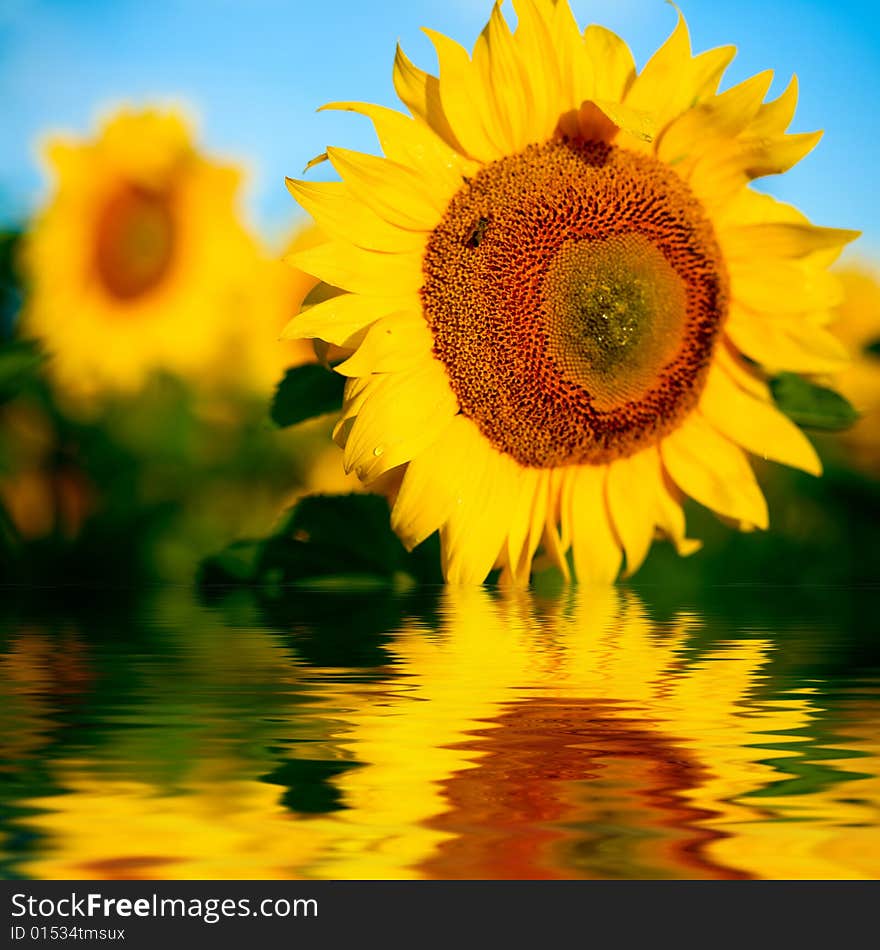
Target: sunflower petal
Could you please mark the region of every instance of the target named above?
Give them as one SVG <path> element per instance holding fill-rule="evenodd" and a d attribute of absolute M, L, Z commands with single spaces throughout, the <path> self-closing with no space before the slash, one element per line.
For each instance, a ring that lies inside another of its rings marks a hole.
<path fill-rule="evenodd" d="M 608 585 L 615 580 L 621 567 L 622 554 L 619 542 L 613 530 L 606 501 L 607 466 L 584 466 L 574 467 L 570 473 L 569 516 L 571 524 L 572 547 L 576 573 L 580 584 Z"/>
<path fill-rule="evenodd" d="M 327 237 L 346 241 L 364 249 L 389 252 L 424 252 L 426 237 L 423 232 L 413 231 L 394 226 L 379 216 L 362 202 L 353 197 L 348 186 L 342 182 L 308 182 L 289 179 L 286 181 L 288 189 L 304 209 L 310 214 Z"/>
<path fill-rule="evenodd" d="M 644 561 L 653 539 L 658 503 L 657 495 L 660 472 L 656 449 L 650 449 L 627 458 L 615 460 L 608 466 L 608 505 L 613 523 L 626 555 L 626 576 L 632 575 Z"/>
<path fill-rule="evenodd" d="M 591 60 L 586 49 L 584 39 L 568 3 L 559 2 L 552 5 L 551 18 L 551 30 L 559 66 L 561 101 L 562 107 L 559 111 L 567 109 L 575 109 L 586 99 L 590 98 L 594 93 L 595 79 Z"/>
<path fill-rule="evenodd" d="M 660 448 L 664 465 L 674 482 L 688 495 L 719 514 L 765 529 L 768 523 L 767 506 L 750 465 L 742 451 L 722 435 L 697 413 L 693 413 L 681 426 L 662 441 Z"/>
<path fill-rule="evenodd" d="M 348 345 L 352 337 L 381 318 L 401 309 L 402 297 L 375 297 L 356 294 L 342 294 L 319 303 L 294 317 L 282 332 L 282 339 L 321 339 L 326 342 L 342 346 Z M 414 306 L 418 307 L 418 298 L 413 298 Z"/>
<path fill-rule="evenodd" d="M 431 230 L 442 217 L 451 194 L 445 194 L 427 186 L 424 176 L 404 166 L 380 157 L 339 148 L 328 148 L 327 152 L 331 162 L 355 196 L 383 219 L 402 228 L 423 231 Z"/>
<path fill-rule="evenodd" d="M 519 496 L 510 512 L 506 545 L 506 571 L 509 581 L 518 586 L 528 583 L 532 561 L 541 538 L 546 516 L 548 497 L 548 475 L 547 470 L 523 469 L 521 474 Z"/>
<path fill-rule="evenodd" d="M 393 73 L 393 81 L 397 94 L 413 115 L 435 132 L 447 145 L 459 154 L 464 155 L 464 150 L 452 129 L 441 102 L 439 80 L 416 67 L 406 56 L 398 44 L 396 51 Z"/>
<path fill-rule="evenodd" d="M 625 102 L 629 107 L 653 113 L 663 122 L 679 114 L 691 105 L 695 94 L 688 81 L 690 77 L 691 49 L 688 29 L 683 15 L 679 12 L 676 27 L 661 47 L 655 52 L 635 79 L 626 95 Z"/>
<path fill-rule="evenodd" d="M 496 134 L 493 138 L 502 150 L 513 152 L 521 150 L 528 142 L 528 116 L 522 102 L 524 80 L 511 31 L 503 15 L 500 2 L 496 2 L 489 19 L 475 46 L 473 60 L 475 65 L 481 72 L 495 117 L 494 127 Z"/>
<path fill-rule="evenodd" d="M 391 526 L 409 550 L 415 547 L 445 524 L 458 501 L 459 489 L 464 487 L 465 468 L 456 454 L 458 444 L 456 417 L 452 417 L 441 429 L 436 440 L 410 461 L 406 468 L 391 512 Z"/>
<path fill-rule="evenodd" d="M 354 354 L 334 369 L 344 376 L 363 376 L 373 373 L 401 372 L 410 368 L 418 362 L 431 358 L 432 336 L 421 314 L 417 311 L 403 311 L 384 317 L 372 324 Z"/>
<path fill-rule="evenodd" d="M 518 23 L 514 36 L 528 95 L 527 109 L 529 134 L 528 142 L 542 142 L 552 134 L 561 112 L 565 111 L 565 103 L 561 96 L 558 60 L 547 16 L 533 0 L 512 0 L 517 15 Z M 535 64 L 540 64 L 540 68 L 535 68 Z"/>
<path fill-rule="evenodd" d="M 493 142 L 484 125 L 483 117 L 488 110 L 484 107 L 485 97 L 478 81 L 479 70 L 475 69 L 465 49 L 453 40 L 436 31 L 423 29 L 434 45 L 440 66 L 439 91 L 443 110 L 465 155 L 483 162 L 499 157 L 499 149 Z"/>
<path fill-rule="evenodd" d="M 801 430 L 769 402 L 759 400 L 745 392 L 717 365 L 710 369 L 698 409 L 722 435 L 759 457 L 776 461 L 818 476 L 823 470 L 815 450 Z"/>
<path fill-rule="evenodd" d="M 605 100 L 622 102 L 636 75 L 636 70 L 633 56 L 626 43 L 618 36 L 606 28 L 596 25 L 590 25 L 584 33 L 585 48 L 591 64 L 591 72 L 594 77 L 593 97 Z"/>
<path fill-rule="evenodd" d="M 462 486 L 449 519 L 441 530 L 442 551 L 444 575 L 450 584 L 477 584 L 483 582 L 501 554 L 507 532 L 508 514 L 517 501 L 523 471 L 509 456 L 501 454 L 486 444 L 485 439 L 473 423 L 459 415 L 454 421 L 459 442 L 454 453 L 466 484 Z"/>
<path fill-rule="evenodd" d="M 796 315 L 786 318 L 763 318 L 741 308 L 732 307 L 724 331 L 738 351 L 773 371 L 786 370 L 802 373 L 823 373 L 840 371 L 848 362 L 848 354 L 844 346 L 828 331 L 810 321 L 806 315 Z"/>
<path fill-rule="evenodd" d="M 347 472 L 354 470 L 362 481 L 369 483 L 396 466 L 411 460 L 436 440 L 442 429 L 457 412 L 457 403 L 447 381 L 443 367 L 432 359 L 408 371 L 372 377 L 373 383 L 361 402 L 346 442 L 343 461 Z"/>
<path fill-rule="evenodd" d="M 398 111 L 370 103 L 350 102 L 337 102 L 324 105 L 319 111 L 330 110 L 349 111 L 363 115 L 371 120 L 385 156 L 390 160 L 415 170 L 435 182 L 438 175 L 454 190 L 460 186 L 462 175 L 471 174 L 475 171 L 475 166 L 460 155 L 429 127 Z"/>
<path fill-rule="evenodd" d="M 736 135 L 746 128 L 758 112 L 773 80 L 773 70 L 767 70 L 751 77 L 717 96 L 704 107 L 710 111 L 713 122 L 717 128 L 728 134 Z"/>
<path fill-rule="evenodd" d="M 749 134 L 756 137 L 780 136 L 788 129 L 794 116 L 798 95 L 798 84 L 796 76 L 792 76 L 789 84 L 785 91 L 776 99 L 762 105 L 749 127 Z"/>
<path fill-rule="evenodd" d="M 762 259 L 754 257 L 748 260 L 737 260 L 735 266 L 730 266 L 731 290 L 732 298 L 743 307 L 760 313 L 788 313 L 812 310 L 823 310 L 837 306 L 843 300 L 843 289 L 836 275 L 803 261 L 794 260 Z"/>
<path fill-rule="evenodd" d="M 334 286 L 356 293 L 379 296 L 385 296 L 391 288 L 402 297 L 418 292 L 422 285 L 421 256 L 416 254 L 395 254 L 365 250 L 342 241 L 328 241 L 318 246 L 293 253 L 286 259 L 294 266 Z"/>
<path fill-rule="evenodd" d="M 720 238 L 726 259 L 740 259 L 744 261 L 786 257 L 800 258 L 819 250 L 841 247 L 859 237 L 860 232 L 851 230 L 817 227 L 810 224 L 783 222 L 744 225 L 725 229 Z"/>

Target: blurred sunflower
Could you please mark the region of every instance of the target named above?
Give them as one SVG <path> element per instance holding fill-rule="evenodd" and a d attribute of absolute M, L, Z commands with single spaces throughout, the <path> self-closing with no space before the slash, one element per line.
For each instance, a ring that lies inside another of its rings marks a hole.
<path fill-rule="evenodd" d="M 445 574 L 450 581 L 480 582 L 495 565 L 514 581 L 525 581 L 540 543 L 567 576 L 569 549 L 580 580 L 606 582 L 640 566 L 657 531 L 685 554 L 697 545 L 686 537 L 682 501 L 688 495 L 742 528 L 767 526 L 767 506 L 743 449 L 818 474 L 821 463 L 801 431 L 776 409 L 757 364 L 800 373 L 839 369 L 846 353 L 825 327 L 841 288 L 825 267 L 856 233 L 814 227 L 797 211 L 747 187 L 756 177 L 786 171 L 813 148 L 821 133 L 787 134 L 798 95 L 794 80 L 779 98 L 765 103 L 773 74 L 764 72 L 720 94 L 717 86 L 736 49 L 725 46 L 693 57 L 684 19 L 638 75 L 624 41 L 597 25 L 581 33 L 565 0 L 517 0 L 518 28 L 511 32 L 497 3 L 472 55 L 446 37 L 428 30 L 439 56 L 439 79 L 418 69 L 398 50 L 394 86 L 413 118 L 376 105 L 336 103 L 373 119 L 385 157 L 327 149 L 342 182 L 289 182 L 289 188 L 332 241 L 293 256 L 295 265 L 348 292 L 293 319 L 289 337 L 317 337 L 353 351 L 337 371 L 351 378 L 336 438 L 344 447 L 344 464 L 368 483 L 394 468 L 400 476 L 392 513 L 394 527 L 409 546 L 440 529 Z"/>
<path fill-rule="evenodd" d="M 835 314 L 833 329 L 850 349 L 852 360 L 835 378 L 835 384 L 861 414 L 861 418 L 841 436 L 842 444 L 855 464 L 871 474 L 880 475 L 880 279 L 876 270 L 864 264 L 850 264 L 837 272 L 843 284 L 845 297 Z"/>
<path fill-rule="evenodd" d="M 175 112 L 121 110 L 105 122 L 93 140 L 54 139 L 45 150 L 53 181 L 51 199 L 37 218 L 24 248 L 24 263 L 31 287 L 22 319 L 22 332 L 40 338 L 53 358 L 49 367 L 60 387 L 69 395 L 88 398 L 101 391 L 136 391 L 150 372 L 161 368 L 187 377 L 210 370 L 222 375 L 221 356 L 227 353 L 228 326 L 241 316 L 242 297 L 259 251 L 240 221 L 237 206 L 241 174 L 237 168 L 211 161 L 198 152 L 186 121 Z"/>
<path fill-rule="evenodd" d="M 287 368 L 317 360 L 311 340 L 279 341 L 282 332 L 294 314 L 298 313 L 310 291 L 318 284 L 318 279 L 284 263 L 285 256 L 317 246 L 325 238 L 312 223 L 295 229 L 281 256 L 263 249 L 254 264 L 254 272 L 248 286 L 252 298 L 242 312 L 247 317 L 238 321 L 235 332 L 229 336 L 227 365 L 240 377 L 244 386 L 254 392 L 268 394 L 277 386 L 279 378 Z"/>

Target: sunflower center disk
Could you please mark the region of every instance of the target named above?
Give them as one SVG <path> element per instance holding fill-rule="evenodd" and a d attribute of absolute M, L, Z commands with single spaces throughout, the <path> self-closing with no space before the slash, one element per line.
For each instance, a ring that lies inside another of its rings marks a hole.
<path fill-rule="evenodd" d="M 633 454 L 671 432 L 697 403 L 727 305 L 727 277 L 711 225 L 685 183 L 657 160 L 596 142 L 553 141 L 488 165 L 457 193 L 428 243 L 424 261 L 423 308 L 433 334 L 435 355 L 444 363 L 461 409 L 496 447 L 533 467 L 603 462 Z"/>
<path fill-rule="evenodd" d="M 170 267 L 173 256 L 175 232 L 170 195 L 133 185 L 125 185 L 106 202 L 99 218 L 95 251 L 95 266 L 98 277 L 107 292 L 120 300 L 131 300 L 148 292 L 160 285 Z"/>

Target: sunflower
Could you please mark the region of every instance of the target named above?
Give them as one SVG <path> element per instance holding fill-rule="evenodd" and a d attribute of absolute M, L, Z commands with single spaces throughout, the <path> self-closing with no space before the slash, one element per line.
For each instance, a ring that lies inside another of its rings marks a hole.
<path fill-rule="evenodd" d="M 50 367 L 58 386 L 70 396 L 88 399 L 103 391 L 136 391 L 150 372 L 159 369 L 190 376 L 210 369 L 218 372 L 231 323 L 240 318 L 242 296 L 259 251 L 239 219 L 237 204 L 241 175 L 237 168 L 213 162 L 196 151 L 187 122 L 177 113 L 123 110 L 106 120 L 95 138 L 86 141 L 50 140 L 45 153 L 53 180 L 53 193 L 46 207 L 38 214 L 24 249 L 24 262 L 31 286 L 21 331 L 40 338 L 52 356 Z"/>
<path fill-rule="evenodd" d="M 745 452 L 820 474 L 820 463 L 808 440 L 773 404 L 761 367 L 819 374 L 838 368 L 846 353 L 825 327 L 841 288 L 825 268 L 855 232 L 814 227 L 798 211 L 748 187 L 754 178 L 787 170 L 814 147 L 821 133 L 786 134 L 798 98 L 795 81 L 776 99 L 765 102 L 773 74 L 764 72 L 719 94 L 719 83 L 736 50 L 728 46 L 693 56 L 684 19 L 639 73 L 623 40 L 597 25 L 581 33 L 565 0 L 518 0 L 516 31 L 511 31 L 497 3 L 471 55 L 449 38 L 428 30 L 439 58 L 439 79 L 415 67 L 399 49 L 394 64 L 394 88 L 412 116 L 370 104 L 334 103 L 373 120 L 384 157 L 331 148 L 325 154 L 343 180 L 325 183 L 289 181 L 290 190 L 332 240 L 292 258 L 297 266 L 348 292 L 293 319 L 290 337 L 317 337 L 352 351 L 337 370 L 350 378 L 336 438 L 344 448 L 344 464 L 367 483 L 394 469 L 398 473 L 392 523 L 406 544 L 415 546 L 439 528 L 447 580 L 480 583 L 494 566 L 513 582 L 525 582 L 539 545 L 569 575 L 569 555 L 580 580 L 604 583 L 638 568 L 658 532 L 685 554 L 698 545 L 686 537 L 682 501 L 687 495 L 742 529 L 767 527 L 769 513 Z"/>
<path fill-rule="evenodd" d="M 254 392 L 268 394 L 276 387 L 279 378 L 287 368 L 317 361 L 311 340 L 279 341 L 279 337 L 293 315 L 299 311 L 308 294 L 318 283 L 317 279 L 285 264 L 284 257 L 319 244 L 325 239 L 313 224 L 300 225 L 293 231 L 282 254 L 263 248 L 255 261 L 252 278 L 248 282 L 249 302 L 241 308 L 247 319 L 240 319 L 228 342 L 227 378 L 239 377 L 244 387 Z"/>
<path fill-rule="evenodd" d="M 837 272 L 844 289 L 844 300 L 835 313 L 833 329 L 850 349 L 852 360 L 836 377 L 834 381 L 840 390 L 861 414 L 861 418 L 842 435 L 841 442 L 851 461 L 864 471 L 875 476 L 880 475 L 880 349 L 880 273 L 875 266 L 862 262 L 849 264 Z"/>

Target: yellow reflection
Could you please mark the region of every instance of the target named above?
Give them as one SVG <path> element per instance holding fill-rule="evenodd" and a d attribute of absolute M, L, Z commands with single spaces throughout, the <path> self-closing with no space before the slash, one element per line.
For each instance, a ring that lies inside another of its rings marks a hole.
<path fill-rule="evenodd" d="M 48 854 L 23 866 L 26 876 L 50 879 L 262 879 L 297 877 L 297 869 L 313 859 L 323 843 L 321 836 L 310 829 L 308 821 L 297 820 L 280 805 L 277 787 L 255 781 L 215 781 L 194 779 L 173 793 L 162 792 L 149 783 L 95 777 L 83 763 L 65 763 L 63 811 L 55 799 L 35 800 L 33 806 L 47 811 L 32 823 L 49 838 Z"/>
<path fill-rule="evenodd" d="M 851 703 L 831 740 L 817 691 L 802 687 L 781 692 L 768 677 L 774 642 L 764 635 L 696 643 L 704 621 L 689 611 L 657 624 L 634 594 L 617 590 L 583 591 L 549 602 L 520 593 L 507 597 L 452 589 L 444 593 L 437 623 L 412 618 L 388 636 L 389 664 L 370 673 L 308 667 L 267 631 L 210 623 L 195 611 L 168 662 L 146 665 L 139 689 L 142 701 L 120 720 L 153 725 L 154 730 L 112 730 L 102 753 L 49 761 L 56 794 L 28 800 L 27 826 L 43 843 L 18 868 L 26 877 L 270 878 L 453 878 L 676 877 L 856 878 L 880 876 L 876 814 L 880 797 L 880 748 L 877 705 Z M 342 766 L 329 774 L 339 810 L 296 811 L 279 785 L 259 780 L 288 759 L 278 756 L 279 741 L 300 755 Z M 45 695 L 47 672 L 27 663 L 29 636 L 5 667 L 15 692 Z M 36 703 L 30 742 L 52 720 L 52 708 Z M 818 746 L 823 779 L 806 782 Z"/>
<path fill-rule="evenodd" d="M 525 596 L 500 602 L 479 590 L 447 592 L 443 627 L 436 633 L 413 623 L 395 639 L 395 679 L 335 697 L 338 717 L 350 725 L 345 742 L 352 756 L 367 764 L 339 778 L 349 810 L 339 816 L 345 828 L 314 872 L 327 877 L 382 878 L 391 877 L 742 876 L 855 877 L 868 871 L 831 846 L 844 815 L 831 800 L 818 804 L 810 834 L 803 834 L 797 865 L 772 851 L 785 848 L 796 831 L 775 821 L 773 800 L 750 801 L 749 795 L 789 776 L 780 763 L 796 751 L 815 715 L 809 690 L 773 702 L 755 700 L 773 644 L 763 637 L 717 644 L 694 660 L 684 652 L 699 618 L 684 613 L 662 628 L 652 623 L 633 594 L 589 591 L 545 608 Z M 789 750 L 767 752 L 763 744 L 780 746 L 782 732 Z M 752 823 L 764 837 L 751 850 Z"/>

